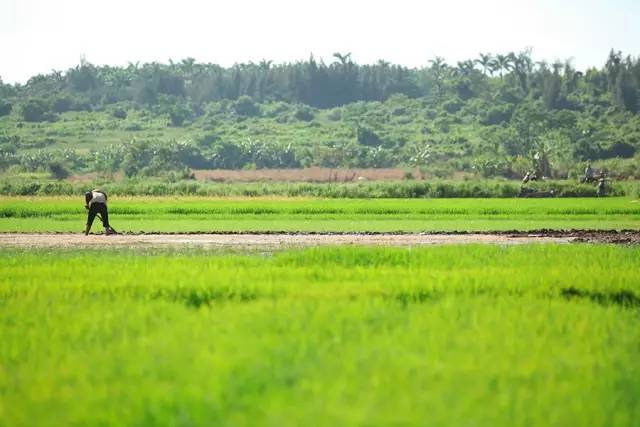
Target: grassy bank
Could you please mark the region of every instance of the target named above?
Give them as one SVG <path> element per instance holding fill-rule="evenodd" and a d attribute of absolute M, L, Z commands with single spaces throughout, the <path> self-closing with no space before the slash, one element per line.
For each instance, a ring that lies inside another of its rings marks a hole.
<path fill-rule="evenodd" d="M 430 181 L 390 181 L 343 183 L 281 183 L 275 182 L 253 183 L 219 183 L 188 181 L 170 183 L 153 180 L 114 182 L 106 182 L 76 183 L 43 179 L 39 180 L 12 178 L 0 180 L 0 195 L 18 196 L 53 195 L 80 195 L 94 188 L 101 188 L 113 195 L 126 196 L 146 195 L 151 196 L 193 196 L 226 197 L 234 196 L 247 197 L 270 196 L 298 197 L 347 198 L 514 198 L 520 193 L 520 182 L 499 180 L 457 181 L 436 180 Z M 574 181 L 550 181 L 528 184 L 530 190 L 542 192 L 553 192 L 553 197 L 596 197 L 597 193 L 594 185 L 579 184 Z M 607 196 L 640 196 L 640 184 L 635 181 L 609 183 L 607 191 Z"/>

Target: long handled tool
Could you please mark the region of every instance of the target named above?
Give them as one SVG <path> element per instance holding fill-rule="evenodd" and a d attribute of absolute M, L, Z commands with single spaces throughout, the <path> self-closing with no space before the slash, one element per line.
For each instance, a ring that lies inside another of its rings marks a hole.
<path fill-rule="evenodd" d="M 97 213 L 96 215 L 100 220 L 104 225 L 104 222 L 100 213 Z M 109 229 L 114 233 L 112 234 L 118 234 L 116 230 L 112 227 L 110 225 Z"/>

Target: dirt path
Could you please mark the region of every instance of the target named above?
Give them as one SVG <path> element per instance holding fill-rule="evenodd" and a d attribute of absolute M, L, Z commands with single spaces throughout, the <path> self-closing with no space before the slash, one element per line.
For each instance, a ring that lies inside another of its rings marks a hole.
<path fill-rule="evenodd" d="M 0 233 L 0 247 L 37 248 L 88 248 L 121 247 L 130 248 L 153 247 L 191 247 L 214 248 L 278 248 L 335 245 L 371 245 L 410 246 L 448 244 L 468 244 L 472 243 L 491 244 L 562 243 L 582 242 L 605 243 L 640 244 L 640 232 L 636 231 L 619 232 L 611 231 L 542 231 L 534 233 L 511 232 L 499 233 L 471 233 L 397 234 L 296 234 L 276 233 L 254 234 L 246 233 L 228 234 L 127 234 L 112 236 L 63 233 L 52 234 Z"/>
<path fill-rule="evenodd" d="M 439 244 L 472 243 L 517 244 L 536 242 L 569 243 L 572 238 L 558 237 L 524 236 L 515 237 L 507 235 L 483 234 L 418 234 L 396 235 L 391 234 L 377 235 L 351 234 L 169 234 L 121 235 L 113 236 L 70 234 L 0 234 L 0 247 L 44 248 L 107 247 L 158 247 L 175 246 L 261 248 L 298 247 L 310 246 L 355 244 L 360 245 L 390 245 L 405 246 Z"/>

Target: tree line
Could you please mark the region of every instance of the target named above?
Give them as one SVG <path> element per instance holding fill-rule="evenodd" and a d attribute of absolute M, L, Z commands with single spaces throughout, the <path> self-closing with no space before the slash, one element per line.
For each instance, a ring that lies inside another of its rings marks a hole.
<path fill-rule="evenodd" d="M 495 97 L 497 91 L 516 103 L 528 99 L 540 99 L 548 109 L 582 109 L 593 103 L 611 106 L 634 113 L 640 112 L 640 59 L 611 50 L 603 67 L 577 71 L 569 61 L 535 62 L 529 49 L 518 53 L 494 54 L 482 53 L 475 58 L 449 65 L 443 58 L 436 57 L 420 68 L 408 68 L 381 60 L 374 64 L 359 65 L 352 60 L 351 54 L 335 53 L 331 62 L 318 61 L 312 56 L 307 60 L 293 63 L 275 64 L 268 60 L 238 64 L 226 68 L 215 64 L 197 62 L 192 58 L 166 64 L 155 63 L 131 63 L 124 67 L 97 66 L 83 60 L 76 66 L 64 72 L 58 71 L 34 76 L 24 84 L 11 85 L 0 82 L 0 115 L 8 114 L 15 104 L 21 106 L 25 121 L 47 120 L 51 114 L 72 110 L 89 110 L 125 101 L 133 102 L 141 106 L 151 106 L 160 104 L 185 105 L 197 113 L 205 103 L 227 99 L 235 100 L 246 95 L 256 102 L 280 101 L 303 104 L 319 108 L 329 108 L 357 101 L 383 101 L 395 94 L 403 94 L 409 97 L 429 97 L 437 100 L 456 98 L 463 100 Z"/>
<path fill-rule="evenodd" d="M 382 61 L 371 65 L 358 65 L 349 54 L 335 54 L 333 62 L 310 60 L 278 65 L 268 61 L 236 65 L 226 68 L 189 59 L 165 64 L 130 64 L 126 67 L 96 66 L 85 61 L 68 71 L 35 76 L 23 85 L 0 84 L 0 115 L 14 114 L 12 120 L 0 122 L 0 171 L 16 166 L 25 171 L 49 170 L 53 176 L 62 177 L 70 171 L 97 171 L 110 174 L 121 169 L 127 177 L 157 176 L 172 170 L 172 176 L 189 176 L 189 169 L 290 168 L 313 166 L 332 167 L 420 167 L 435 175 L 449 176 L 455 171 L 476 172 L 486 177 L 501 176 L 514 177 L 531 168 L 547 176 L 565 177 L 581 168 L 577 163 L 600 159 L 615 167 L 621 177 L 640 176 L 637 154 L 640 150 L 640 59 L 611 50 L 603 66 L 578 72 L 569 61 L 535 62 L 528 50 L 517 53 L 487 54 L 451 65 L 438 56 L 419 68 L 408 68 Z M 127 138 L 119 144 L 104 146 L 80 153 L 70 149 L 52 151 L 45 146 L 61 133 L 36 124 L 39 136 L 31 137 L 18 131 L 27 122 L 55 121 L 65 111 L 102 111 L 72 120 L 86 120 L 96 127 L 106 119 Z M 168 126 L 185 128 L 180 141 L 163 139 L 162 134 L 142 132 L 141 116 L 165 119 Z M 265 126 L 271 130 L 277 125 L 306 128 L 305 137 L 286 141 L 257 132 Z M 238 129 L 256 129 L 253 139 Z M 320 138 L 331 129 L 332 136 Z"/>

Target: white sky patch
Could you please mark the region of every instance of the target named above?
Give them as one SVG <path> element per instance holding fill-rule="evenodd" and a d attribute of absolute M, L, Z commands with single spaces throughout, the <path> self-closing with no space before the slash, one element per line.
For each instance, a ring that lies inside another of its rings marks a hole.
<path fill-rule="evenodd" d="M 0 77 L 6 82 L 24 82 L 35 74 L 67 69 L 78 64 L 82 54 L 94 64 L 125 65 L 129 62 L 165 62 L 190 57 L 227 66 L 235 63 L 270 59 L 276 62 L 291 62 L 308 58 L 311 53 L 331 63 L 333 52 L 350 53 L 357 63 L 372 63 L 380 59 L 413 67 L 426 65 L 428 60 L 436 55 L 444 57 L 448 62 L 476 58 L 479 52 L 516 52 L 532 46 L 535 60 L 573 59 L 579 69 L 603 65 L 609 50 L 613 48 L 635 56 L 640 54 L 640 0 L 466 0 L 418 1 L 408 0 L 380 1 L 326 0 L 322 2 L 297 0 L 174 1 L 146 0 L 0 0 Z"/>

